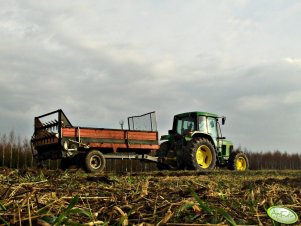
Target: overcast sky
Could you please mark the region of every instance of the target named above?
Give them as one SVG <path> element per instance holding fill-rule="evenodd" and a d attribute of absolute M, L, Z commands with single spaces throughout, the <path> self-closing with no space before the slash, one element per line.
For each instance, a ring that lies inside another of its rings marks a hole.
<path fill-rule="evenodd" d="M 119 121 L 130 115 L 137 115 L 156 110 L 159 134 L 164 135 L 171 127 L 174 114 L 190 111 L 207 111 L 227 116 L 227 122 L 223 127 L 224 135 L 236 145 L 252 151 L 270 151 L 277 150 L 300 153 L 301 119 L 301 0 L 202 0 L 178 1 L 174 0 L 130 1 L 71 0 L 67 1 L 56 0 L 48 1 L 38 0 L 6 1 L 2 0 L 0 6 L 0 134 L 8 133 L 14 129 L 18 135 L 30 137 L 33 132 L 33 117 L 61 108 L 66 114 L 74 125 L 113 128 L 120 128 Z"/>

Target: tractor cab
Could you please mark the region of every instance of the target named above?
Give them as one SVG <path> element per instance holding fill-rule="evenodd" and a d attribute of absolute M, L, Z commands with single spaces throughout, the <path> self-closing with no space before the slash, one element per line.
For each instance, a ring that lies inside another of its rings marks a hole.
<path fill-rule="evenodd" d="M 169 131 L 169 135 L 181 137 L 184 137 L 186 141 L 190 140 L 195 136 L 204 136 L 210 140 L 216 147 L 220 146 L 221 141 L 225 139 L 222 135 L 220 123 L 219 119 L 221 118 L 222 125 L 225 123 L 225 117 L 219 117 L 218 115 L 206 112 L 190 112 L 186 113 L 179 114 L 174 116 L 173 129 Z M 166 138 L 164 135 L 162 138 Z"/>
<path fill-rule="evenodd" d="M 221 129 L 221 125 L 225 124 L 226 117 L 221 117 L 216 114 L 205 112 L 188 112 L 175 115 L 174 117 L 172 130 L 169 130 L 169 134 L 161 137 L 161 140 L 165 140 L 164 144 L 162 145 L 164 150 L 158 155 L 165 155 L 169 157 L 173 156 L 177 159 L 177 163 L 172 165 L 177 165 L 178 168 L 199 169 L 213 169 L 216 165 L 220 166 L 224 166 L 231 162 L 234 154 L 230 155 L 233 151 L 233 145 L 231 141 L 227 141 L 222 135 Z M 240 170 L 244 170 L 249 166 L 245 156 L 242 157 Z"/>
<path fill-rule="evenodd" d="M 189 112 L 191 113 L 187 113 L 179 114 L 174 116 L 173 128 L 172 133 L 175 133 L 184 136 L 188 138 L 192 136 L 196 133 L 201 133 L 210 135 L 214 138 L 216 138 L 221 134 L 218 120 L 218 116 L 214 114 L 203 112 Z"/>

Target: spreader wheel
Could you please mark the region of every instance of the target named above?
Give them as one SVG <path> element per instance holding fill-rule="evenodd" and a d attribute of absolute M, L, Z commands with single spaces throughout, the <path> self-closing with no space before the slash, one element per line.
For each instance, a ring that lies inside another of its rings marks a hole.
<path fill-rule="evenodd" d="M 94 173 L 103 171 L 104 170 L 106 161 L 104 156 L 100 151 L 96 150 L 91 150 L 90 153 L 89 151 L 85 157 L 85 170 L 90 173 Z"/>

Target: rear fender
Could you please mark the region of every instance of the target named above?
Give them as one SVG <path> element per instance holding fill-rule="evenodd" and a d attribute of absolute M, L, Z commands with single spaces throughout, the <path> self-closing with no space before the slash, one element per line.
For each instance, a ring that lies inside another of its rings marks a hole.
<path fill-rule="evenodd" d="M 173 134 L 169 134 L 167 135 L 162 135 L 160 139 L 162 141 L 170 141 L 168 142 L 173 143 L 182 138 L 182 137 L 181 135 Z"/>
<path fill-rule="evenodd" d="M 186 140 L 188 141 L 189 137 L 190 139 L 190 140 L 197 137 L 205 138 L 209 140 L 213 145 L 216 151 L 217 149 L 215 143 L 212 138 L 211 136 L 206 133 L 198 132 L 193 132 L 190 137 L 188 136 Z"/>
<path fill-rule="evenodd" d="M 166 141 L 164 140 L 169 141 L 170 141 L 171 137 L 171 135 L 162 135 L 160 138 L 161 141 Z"/>

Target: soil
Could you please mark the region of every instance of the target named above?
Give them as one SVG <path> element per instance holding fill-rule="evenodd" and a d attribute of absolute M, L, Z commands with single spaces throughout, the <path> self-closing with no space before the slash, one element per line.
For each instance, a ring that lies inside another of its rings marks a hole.
<path fill-rule="evenodd" d="M 191 171 L 156 171 L 140 173 L 112 174 L 113 173 L 87 174 L 82 171 L 41 170 L 14 170 L 3 168 L 0 171 L 0 225 L 206 225 L 273 225 L 273 221 L 268 217 L 266 210 L 272 206 L 279 205 L 287 207 L 295 211 L 301 217 L 301 171 L 255 171 L 237 172 L 226 170 L 216 170 L 195 172 Z M 300 225 L 299 221 L 294 225 Z"/>

